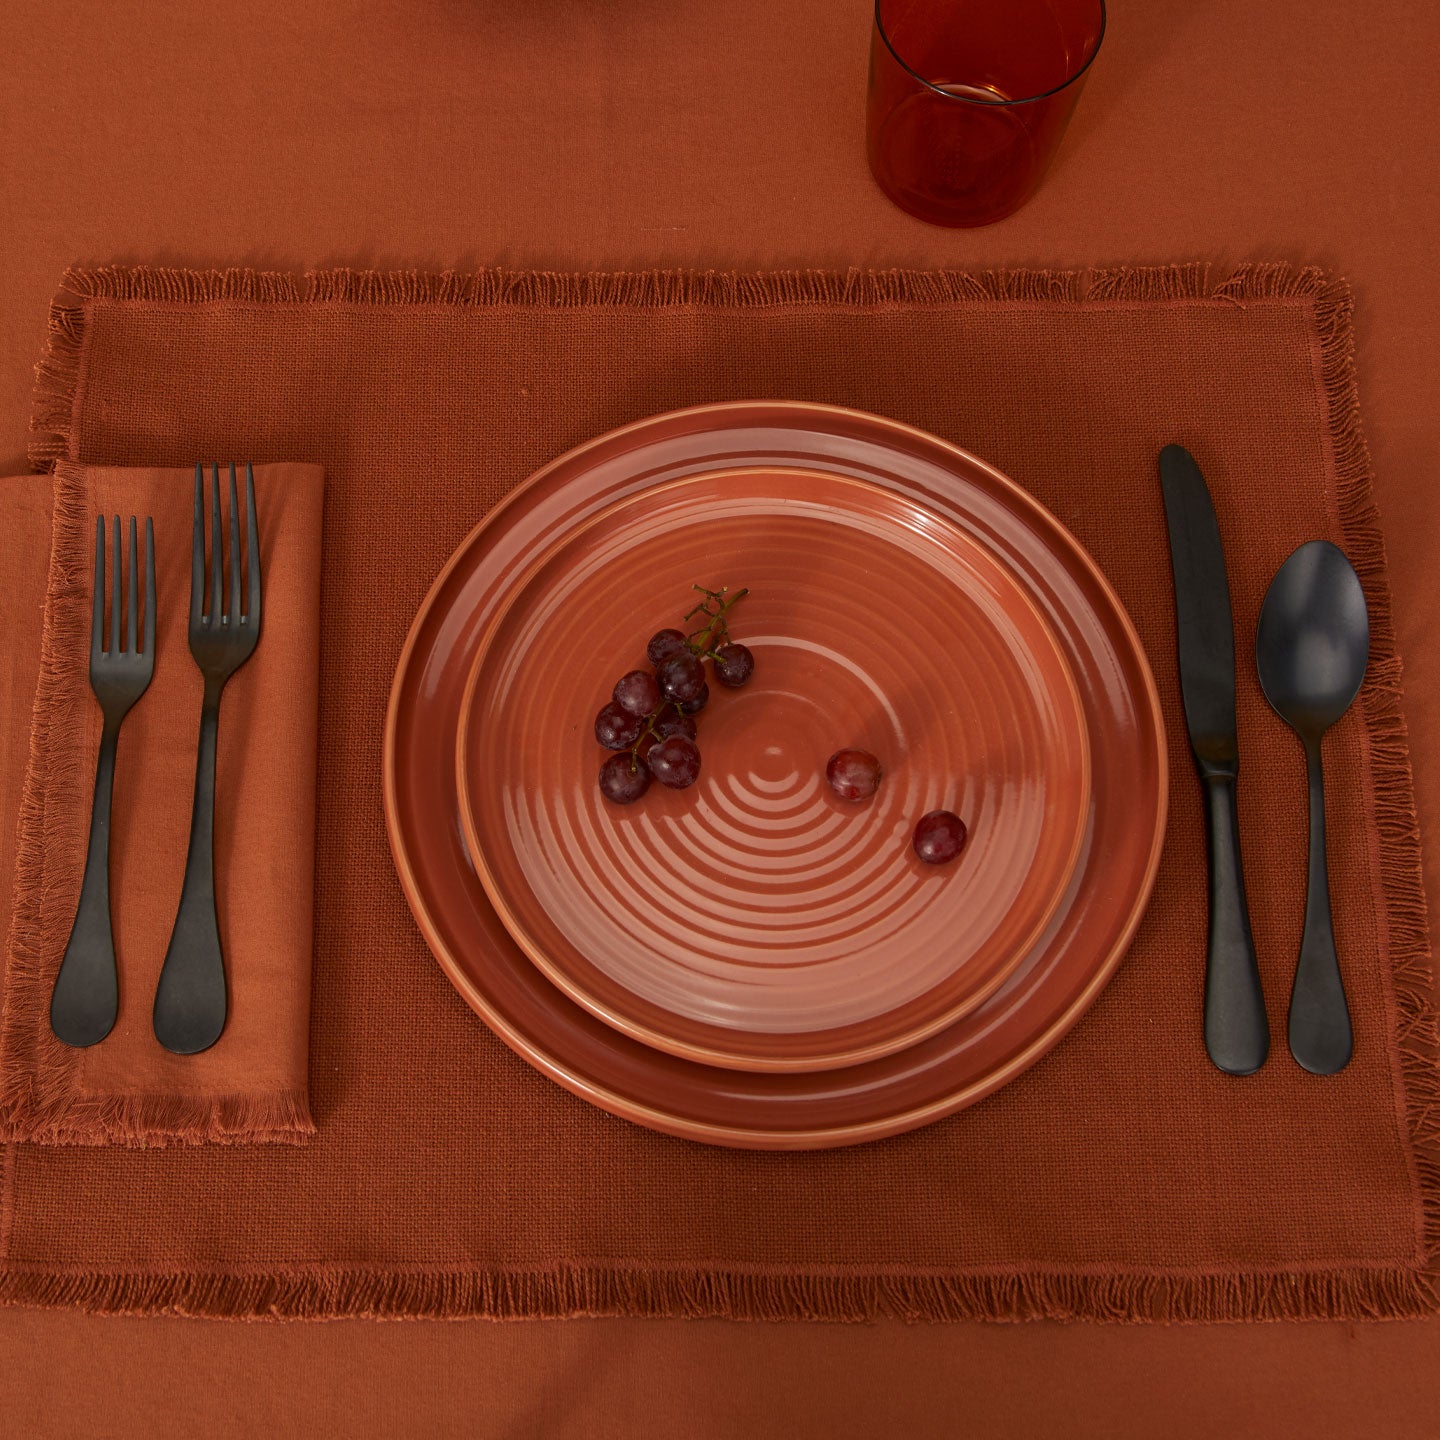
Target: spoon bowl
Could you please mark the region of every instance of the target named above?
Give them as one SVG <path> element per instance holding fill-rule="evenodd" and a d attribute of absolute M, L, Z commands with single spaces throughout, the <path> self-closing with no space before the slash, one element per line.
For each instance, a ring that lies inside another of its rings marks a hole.
<path fill-rule="evenodd" d="M 1289 1010 L 1289 1041 L 1292 1054 L 1303 1067 L 1317 1074 L 1333 1074 L 1348 1064 L 1353 1048 L 1351 1025 L 1333 935 L 1326 856 L 1324 785 L 1321 753 L 1324 733 L 1345 714 L 1363 683 L 1369 652 L 1368 612 L 1360 580 L 1344 553 L 1327 541 L 1313 541 L 1295 550 L 1274 577 L 1263 604 L 1256 639 L 1257 670 L 1263 691 L 1275 712 L 1295 730 L 1305 750 L 1309 786 L 1310 848 L 1305 925 Z"/>
<path fill-rule="evenodd" d="M 1312 541 L 1295 550 L 1276 575 L 1266 595 L 1257 632 L 1257 663 L 1261 687 L 1274 710 L 1304 738 L 1306 731 L 1318 737 L 1340 719 L 1355 698 L 1365 675 L 1369 646 L 1368 611 L 1359 578 L 1344 553 L 1328 541 Z"/>

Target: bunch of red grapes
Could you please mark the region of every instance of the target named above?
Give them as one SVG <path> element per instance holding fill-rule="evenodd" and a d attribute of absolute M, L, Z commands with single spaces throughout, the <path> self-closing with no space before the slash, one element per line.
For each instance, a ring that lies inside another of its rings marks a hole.
<path fill-rule="evenodd" d="M 638 801 L 653 781 L 677 790 L 694 785 L 702 767 L 695 718 L 711 698 L 704 662 L 710 661 L 716 681 L 733 689 L 747 684 L 754 671 L 754 656 L 746 646 L 730 640 L 727 613 L 747 594 L 744 588 L 733 595 L 696 586 L 705 598 L 685 616 L 685 622 L 699 619 L 698 627 L 688 633 L 672 627 L 655 632 L 646 646 L 650 668 L 630 670 L 617 681 L 610 700 L 595 717 L 595 736 L 601 745 L 614 752 L 601 767 L 599 779 L 601 794 L 618 805 Z"/>

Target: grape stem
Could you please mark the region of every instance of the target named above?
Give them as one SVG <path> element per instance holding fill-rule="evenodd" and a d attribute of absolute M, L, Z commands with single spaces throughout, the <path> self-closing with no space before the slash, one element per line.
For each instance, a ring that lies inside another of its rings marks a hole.
<path fill-rule="evenodd" d="M 688 634 L 687 643 L 692 652 L 702 658 L 716 659 L 718 649 L 731 642 L 728 628 L 727 613 L 748 594 L 748 588 L 742 588 L 732 596 L 725 587 L 717 591 L 697 584 L 692 587 L 706 597 L 683 617 L 686 623 L 698 615 L 704 616 L 704 623 Z"/>
<path fill-rule="evenodd" d="M 661 739 L 655 727 L 668 708 L 673 708 L 678 716 L 684 714 L 674 702 L 662 700 L 661 704 L 645 718 L 641 732 L 634 744 L 630 749 L 630 770 L 632 774 L 637 771 L 640 761 L 639 751 L 647 739 L 652 739 L 658 743 Z"/>

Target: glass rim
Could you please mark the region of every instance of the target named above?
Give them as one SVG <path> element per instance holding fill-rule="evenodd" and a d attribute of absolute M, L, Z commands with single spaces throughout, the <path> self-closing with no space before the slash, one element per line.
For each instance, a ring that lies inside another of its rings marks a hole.
<path fill-rule="evenodd" d="M 1106 32 L 1107 14 L 1105 0 L 1096 0 L 1100 11 L 1100 26 L 1093 45 L 1082 65 L 1058 84 L 1047 90 L 1033 95 L 1017 98 L 987 100 L 972 96 L 959 95 L 938 86 L 921 74 L 902 57 L 891 40 L 883 23 L 881 11 L 884 0 L 874 0 L 874 25 L 886 48 L 898 65 L 922 86 L 947 100 L 971 105 L 1002 108 L 1024 105 L 1047 99 L 1061 92 L 1083 77 L 1099 52 Z"/>

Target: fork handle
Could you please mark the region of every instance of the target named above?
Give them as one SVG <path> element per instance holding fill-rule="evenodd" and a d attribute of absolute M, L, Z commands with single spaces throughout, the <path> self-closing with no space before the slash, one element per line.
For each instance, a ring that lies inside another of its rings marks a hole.
<path fill-rule="evenodd" d="M 75 919 L 51 996 L 50 1017 L 52 1030 L 62 1043 L 82 1049 L 102 1041 L 114 1026 L 118 1011 L 118 982 L 109 899 L 109 845 L 113 783 L 119 723 L 106 718 L 99 751 L 86 864 Z"/>
<path fill-rule="evenodd" d="M 216 754 L 220 692 L 223 684 L 207 678 L 201 716 L 194 801 L 185 876 L 177 916 L 156 992 L 153 1014 L 153 1031 L 163 1047 L 177 1054 L 194 1054 L 209 1048 L 220 1036 L 227 1017 L 226 979 L 216 911 L 213 852 Z"/>

